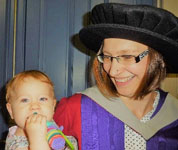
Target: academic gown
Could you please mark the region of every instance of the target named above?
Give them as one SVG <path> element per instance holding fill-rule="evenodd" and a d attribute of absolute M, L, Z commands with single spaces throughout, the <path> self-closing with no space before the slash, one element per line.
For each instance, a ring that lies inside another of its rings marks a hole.
<path fill-rule="evenodd" d="M 178 150 L 178 100 L 174 97 L 161 90 L 160 91 L 160 99 L 157 107 L 150 120 L 145 123 L 141 122 L 136 117 L 124 104 L 119 98 L 112 98 L 108 99 L 102 95 L 98 88 L 94 86 L 80 93 L 77 93 L 67 98 L 66 97 L 61 100 L 57 106 L 55 114 L 54 119 L 59 126 L 63 125 L 64 127 L 63 134 L 75 136 L 78 140 L 79 150 L 124 150 L 124 125 L 126 124 L 141 135 L 143 136 L 146 141 L 146 150 Z"/>

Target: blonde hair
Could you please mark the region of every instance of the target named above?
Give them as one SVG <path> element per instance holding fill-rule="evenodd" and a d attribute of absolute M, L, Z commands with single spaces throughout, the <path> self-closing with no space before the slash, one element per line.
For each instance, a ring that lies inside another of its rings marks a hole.
<path fill-rule="evenodd" d="M 166 68 L 165 63 L 161 54 L 160 54 L 155 50 L 149 47 L 148 62 L 146 70 L 146 71 L 141 83 L 135 93 L 132 97 L 132 98 L 136 99 L 140 99 L 147 95 L 149 93 L 156 90 L 156 89 L 160 87 L 161 82 L 165 79 L 166 75 Z M 117 97 L 119 96 L 117 91 L 108 74 L 104 71 L 103 66 L 97 59 L 98 58 L 95 58 L 93 63 L 92 70 L 93 71 L 96 82 L 97 85 L 102 94 L 106 96 L 107 97 Z"/>
<path fill-rule="evenodd" d="M 24 81 L 24 79 L 31 77 L 35 79 L 39 80 L 48 84 L 51 86 L 54 97 L 55 97 L 54 90 L 54 86 L 52 82 L 48 76 L 44 73 L 40 71 L 36 70 L 27 70 L 29 71 L 25 71 L 20 73 L 15 76 L 7 83 L 6 88 L 6 100 L 8 103 L 11 97 L 11 93 L 16 87 L 18 85 L 22 82 Z"/>

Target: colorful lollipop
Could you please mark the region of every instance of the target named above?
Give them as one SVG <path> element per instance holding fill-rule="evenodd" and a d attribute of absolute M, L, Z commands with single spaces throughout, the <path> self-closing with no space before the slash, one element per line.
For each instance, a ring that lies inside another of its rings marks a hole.
<path fill-rule="evenodd" d="M 52 149 L 57 150 L 63 149 L 65 146 L 65 140 L 61 134 L 60 135 L 59 128 L 54 121 L 48 121 L 47 124 L 47 132 L 48 130 L 47 135 L 47 139 L 49 144 Z"/>

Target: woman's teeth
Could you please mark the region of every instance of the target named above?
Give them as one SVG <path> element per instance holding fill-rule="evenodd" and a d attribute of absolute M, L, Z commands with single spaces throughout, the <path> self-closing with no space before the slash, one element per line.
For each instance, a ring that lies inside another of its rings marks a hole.
<path fill-rule="evenodd" d="M 116 82 L 126 82 L 132 79 L 134 76 L 131 76 L 126 78 L 120 79 L 116 79 Z"/>

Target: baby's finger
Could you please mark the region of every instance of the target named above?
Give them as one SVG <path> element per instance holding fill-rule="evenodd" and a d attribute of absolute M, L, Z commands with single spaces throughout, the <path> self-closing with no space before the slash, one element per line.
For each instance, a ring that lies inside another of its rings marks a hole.
<path fill-rule="evenodd" d="M 36 120 L 38 116 L 38 114 L 34 114 L 30 115 L 27 119 L 27 123 L 28 121 L 30 123 L 31 121 L 31 123 L 36 121 Z"/>
<path fill-rule="evenodd" d="M 43 117 L 43 116 L 39 114 L 36 118 L 35 122 L 36 120 L 36 122 L 41 124 Z"/>
<path fill-rule="evenodd" d="M 46 125 L 47 120 L 46 116 L 43 116 L 41 119 L 41 124 L 45 124 Z"/>
<path fill-rule="evenodd" d="M 36 122 L 39 117 L 39 114 L 35 114 L 37 115 L 33 115 L 31 119 L 31 122 Z"/>

